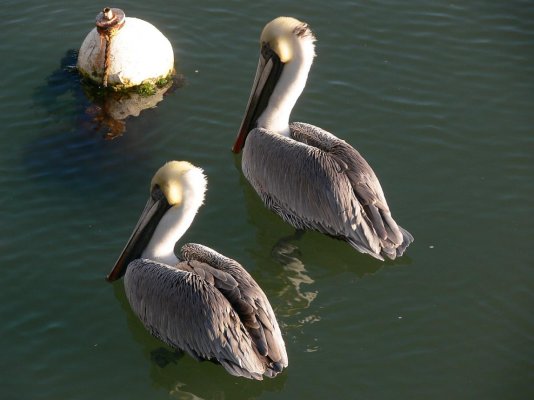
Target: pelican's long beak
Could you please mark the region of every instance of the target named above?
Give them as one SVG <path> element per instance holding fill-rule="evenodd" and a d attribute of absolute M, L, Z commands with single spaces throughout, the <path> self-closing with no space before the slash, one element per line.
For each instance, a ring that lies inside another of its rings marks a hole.
<path fill-rule="evenodd" d="M 236 139 L 232 149 L 233 153 L 239 153 L 244 146 L 247 135 L 256 125 L 258 119 L 266 108 L 270 98 L 279 79 L 284 65 L 277 54 L 271 48 L 268 44 L 264 44 L 261 51 L 257 69 L 252 89 L 241 125 Z"/>
<path fill-rule="evenodd" d="M 170 206 L 162 192 L 157 187 L 152 193 L 125 247 L 119 257 L 113 268 L 106 279 L 111 282 L 116 280 L 123 276 L 129 263 L 133 260 L 140 257 L 143 251 L 148 244 L 153 234 L 161 219 Z"/>

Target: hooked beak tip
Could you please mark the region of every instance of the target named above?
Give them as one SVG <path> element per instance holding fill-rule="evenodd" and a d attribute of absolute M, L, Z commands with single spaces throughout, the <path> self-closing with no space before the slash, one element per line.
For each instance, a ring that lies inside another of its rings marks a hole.
<path fill-rule="evenodd" d="M 105 279 L 106 281 L 111 283 L 117 280 L 121 277 L 121 274 L 118 274 L 116 271 L 116 267 L 114 267 L 114 269 L 107 275 Z"/>
<path fill-rule="evenodd" d="M 237 154 L 241 152 L 243 148 L 245 143 L 246 137 L 248 134 L 248 132 L 246 132 L 246 128 L 242 124 L 242 126 L 236 138 L 231 150 L 235 154 Z"/>
<path fill-rule="evenodd" d="M 239 154 L 241 150 L 235 143 L 231 150 L 234 154 Z"/>

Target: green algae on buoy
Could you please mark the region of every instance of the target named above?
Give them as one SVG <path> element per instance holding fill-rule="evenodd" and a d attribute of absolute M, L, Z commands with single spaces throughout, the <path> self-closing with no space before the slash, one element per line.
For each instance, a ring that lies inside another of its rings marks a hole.
<path fill-rule="evenodd" d="M 156 28 L 152 24 L 137 18 L 126 17 L 124 12 L 117 8 L 106 8 L 96 16 L 96 26 L 86 37 L 81 46 L 78 56 L 77 67 L 82 75 L 99 85 L 116 90 L 123 90 L 143 85 L 161 85 L 161 82 L 170 80 L 174 73 L 174 56 L 172 47 L 168 39 Z"/>

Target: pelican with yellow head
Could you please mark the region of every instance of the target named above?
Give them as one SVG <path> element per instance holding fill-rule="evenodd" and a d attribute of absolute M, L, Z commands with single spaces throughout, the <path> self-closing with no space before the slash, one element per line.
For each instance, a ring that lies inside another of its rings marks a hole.
<path fill-rule="evenodd" d="M 314 230 L 345 241 L 357 250 L 381 260 L 399 258 L 413 240 L 412 235 L 396 223 L 392 216 L 378 178 L 366 160 L 349 144 L 317 126 L 300 122 L 289 122 L 291 113 L 306 84 L 315 55 L 315 37 L 308 24 L 291 17 L 279 17 L 268 23 L 261 32 L 259 62 L 244 116 L 232 149 L 236 153 L 243 151 L 242 168 L 244 175 L 256 191 L 266 206 L 298 230 Z"/>
<path fill-rule="evenodd" d="M 114 281 L 123 276 L 125 291 L 132 309 L 150 333 L 170 346 L 186 352 L 197 360 L 211 360 L 220 364 L 232 375 L 261 380 L 265 376 L 274 377 L 288 365 L 287 354 L 279 326 L 271 306 L 264 292 L 248 272 L 236 261 L 200 244 L 190 243 L 182 245 L 178 256 L 174 253 L 175 244 L 188 229 L 203 202 L 207 186 L 207 180 L 202 170 L 188 162 L 171 161 L 162 166 L 152 178 L 149 199 L 125 247 L 108 276 L 108 281 Z"/>

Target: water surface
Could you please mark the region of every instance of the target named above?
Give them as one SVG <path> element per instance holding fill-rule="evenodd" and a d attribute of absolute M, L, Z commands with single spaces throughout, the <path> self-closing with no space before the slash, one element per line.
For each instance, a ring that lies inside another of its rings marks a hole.
<path fill-rule="evenodd" d="M 185 85 L 168 95 L 157 107 L 125 121 L 125 134 L 113 140 L 103 140 L 108 129 L 93 118 L 91 105 L 73 72 L 66 71 L 101 6 L 91 2 L 4 2 L 2 22 L 0 116 L 1 266 L 0 397 L 7 399 L 189 399 L 390 398 L 527 399 L 534 395 L 533 199 L 534 9 L 531 2 L 346 1 L 270 2 L 126 2 L 111 4 L 156 25 L 174 45 L 178 72 L 185 77 Z M 111 285 L 104 281 L 143 207 L 152 174 L 165 160 L 184 159 L 204 168 L 210 182 L 206 202 L 183 241 L 200 241 L 241 262 L 264 288 L 278 316 L 289 353 L 290 367 L 276 379 L 254 382 L 230 376 L 218 365 L 169 356 L 169 349 L 148 334 L 129 309 L 121 281 Z M 416 238 L 402 259 L 383 263 L 356 252 L 347 245 L 312 232 L 283 248 L 275 244 L 294 231 L 264 207 L 241 173 L 239 159 L 230 152 L 250 90 L 258 55 L 258 38 L 264 24 L 278 15 L 291 15 L 308 22 L 317 36 L 317 57 L 304 93 L 293 112 L 293 120 L 311 122 L 338 135 L 358 148 L 378 174 L 396 220 Z"/>

